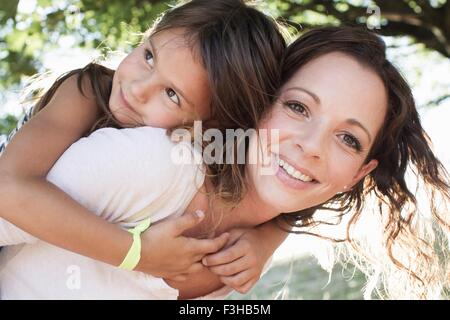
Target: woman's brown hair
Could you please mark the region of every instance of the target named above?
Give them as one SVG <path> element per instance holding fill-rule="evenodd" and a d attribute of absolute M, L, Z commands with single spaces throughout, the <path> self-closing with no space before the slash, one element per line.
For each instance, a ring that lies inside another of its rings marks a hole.
<path fill-rule="evenodd" d="M 310 233 L 301 230 L 307 227 L 319 226 L 320 222 L 314 216 L 317 209 L 326 209 L 340 212 L 338 217 L 351 213 L 347 228 L 346 244 L 351 244 L 352 251 L 357 253 L 353 261 L 371 274 L 378 274 L 384 277 L 384 292 L 387 296 L 405 298 L 409 297 L 422 298 L 429 297 L 436 293 L 436 287 L 448 285 L 448 268 L 444 252 L 436 253 L 437 236 L 448 235 L 450 228 L 448 212 L 439 211 L 437 205 L 439 199 L 444 206 L 450 199 L 450 185 L 448 175 L 444 167 L 434 154 L 431 148 L 430 139 L 422 127 L 410 87 L 398 71 L 386 58 L 386 48 L 382 39 L 374 33 L 364 29 L 355 27 L 325 27 L 311 30 L 303 35 L 288 47 L 283 63 L 282 73 L 283 83 L 289 80 L 298 70 L 317 57 L 333 52 L 341 52 L 353 58 L 376 73 L 383 81 L 388 98 L 388 106 L 384 124 L 377 136 L 366 160 L 378 159 L 378 167 L 350 190 L 337 195 L 329 201 L 317 207 L 290 214 L 283 215 L 285 221 L 290 225 L 300 227 L 298 233 Z M 375 211 L 383 229 L 379 247 L 383 248 L 393 267 L 391 274 L 381 274 L 373 268 L 377 263 L 375 253 L 370 251 L 376 238 L 359 241 L 355 236 L 355 227 L 362 216 L 371 210 Z M 415 191 L 407 183 L 408 168 L 412 170 L 423 188 L 428 191 L 428 207 L 431 214 L 429 219 L 424 218 L 419 211 Z M 399 289 L 401 283 L 400 278 L 405 279 L 405 290 Z M 448 252 L 448 246 L 440 248 Z M 371 197 L 373 202 L 367 201 Z"/>

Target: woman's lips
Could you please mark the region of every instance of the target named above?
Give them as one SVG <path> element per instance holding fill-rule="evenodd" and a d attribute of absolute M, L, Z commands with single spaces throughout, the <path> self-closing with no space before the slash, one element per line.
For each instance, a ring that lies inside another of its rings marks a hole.
<path fill-rule="evenodd" d="M 274 173 L 275 171 L 275 176 L 285 185 L 291 188 L 298 190 L 304 190 L 313 187 L 318 183 L 316 180 L 309 182 L 302 181 L 293 177 L 286 172 L 285 169 L 280 166 L 278 160 L 283 158 L 278 155 L 272 154 L 272 164 L 273 162 L 275 168 Z"/>
<path fill-rule="evenodd" d="M 276 177 L 285 185 L 291 188 L 298 190 L 304 190 L 313 187 L 318 182 L 304 182 L 294 178 L 289 175 L 282 167 L 278 166 L 278 169 L 276 173 Z"/>

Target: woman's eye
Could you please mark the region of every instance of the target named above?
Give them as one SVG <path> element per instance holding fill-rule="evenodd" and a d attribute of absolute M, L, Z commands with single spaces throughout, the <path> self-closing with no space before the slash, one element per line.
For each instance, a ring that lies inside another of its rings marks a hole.
<path fill-rule="evenodd" d="M 290 109 L 296 113 L 306 116 L 308 116 L 308 110 L 306 106 L 300 103 L 296 102 L 286 102 L 285 105 Z"/>
<path fill-rule="evenodd" d="M 168 88 L 166 89 L 166 93 L 169 98 L 170 99 L 175 103 L 178 105 L 180 104 L 179 98 L 175 91 L 173 89 L 169 88 Z"/>
<path fill-rule="evenodd" d="M 358 139 L 353 136 L 348 134 L 344 134 L 342 140 L 343 138 L 344 143 L 358 152 L 362 150 L 361 144 L 360 143 Z"/>
<path fill-rule="evenodd" d="M 151 51 L 147 49 L 145 49 L 145 56 L 144 54 L 145 59 L 152 68 L 154 67 L 154 64 L 153 55 Z"/>

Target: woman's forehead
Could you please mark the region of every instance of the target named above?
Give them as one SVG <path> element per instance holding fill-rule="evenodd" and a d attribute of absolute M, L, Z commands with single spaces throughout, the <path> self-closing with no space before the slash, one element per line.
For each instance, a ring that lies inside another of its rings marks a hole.
<path fill-rule="evenodd" d="M 292 78 L 284 84 L 280 93 L 305 97 L 314 103 L 318 100 L 317 104 L 320 104 L 321 110 L 338 115 L 344 115 L 352 118 L 356 118 L 361 122 L 365 122 L 375 136 L 381 126 L 387 107 L 387 95 L 384 83 L 374 70 L 362 64 L 354 58 L 346 54 L 338 52 L 328 53 L 310 61 L 295 72 Z M 294 87 L 301 90 L 292 90 Z M 308 98 L 316 96 L 317 99 Z"/>

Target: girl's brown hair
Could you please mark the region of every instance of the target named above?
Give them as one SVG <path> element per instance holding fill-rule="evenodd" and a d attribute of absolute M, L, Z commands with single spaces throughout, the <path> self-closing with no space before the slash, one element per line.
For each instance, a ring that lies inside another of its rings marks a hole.
<path fill-rule="evenodd" d="M 211 121 L 203 122 L 203 130 L 214 127 L 225 133 L 226 129 L 242 129 L 255 128 L 262 115 L 271 103 L 280 83 L 281 62 L 286 45 L 280 26 L 272 19 L 256 9 L 248 5 L 242 0 L 193 0 L 165 11 L 144 36 L 147 37 L 167 29 L 180 28 L 185 30 L 185 37 L 198 51 L 208 75 L 212 98 L 211 107 Z M 72 71 L 57 80 L 38 103 L 34 111 L 37 112 L 46 105 L 62 82 L 77 73 L 80 92 L 82 77 L 89 77 L 97 103 L 103 114 L 91 130 L 103 127 L 121 127 L 110 112 L 108 104 L 114 71 L 97 64 L 93 63 L 82 69 Z M 208 170 L 216 191 L 226 202 L 235 203 L 241 199 L 245 189 L 244 176 L 244 164 L 216 164 L 209 165 Z"/>
<path fill-rule="evenodd" d="M 375 140 L 366 161 L 378 159 L 378 167 L 349 191 L 337 195 L 329 201 L 317 207 L 290 214 L 284 215 L 284 221 L 293 226 L 302 227 L 298 233 L 309 233 L 301 229 L 318 226 L 321 222 L 316 220 L 314 215 L 317 209 L 326 209 L 340 212 L 340 219 L 346 213 L 351 213 L 347 228 L 346 244 L 352 244 L 348 247 L 347 253 L 353 252 L 353 261 L 370 275 L 378 274 L 384 282 L 384 294 L 390 297 L 412 298 L 422 298 L 431 297 L 444 286 L 448 285 L 449 277 L 445 252 L 449 248 L 439 247 L 444 251 L 437 254 L 436 248 L 437 240 L 450 231 L 448 212 L 438 211 L 437 200 L 444 206 L 450 199 L 450 185 L 448 175 L 444 167 L 434 154 L 430 146 L 430 140 L 421 125 L 420 120 L 410 88 L 396 68 L 387 60 L 385 44 L 379 36 L 367 30 L 354 27 L 326 27 L 315 29 L 306 33 L 289 46 L 284 59 L 282 73 L 283 83 L 289 80 L 296 72 L 310 61 L 330 52 L 341 52 L 350 56 L 377 74 L 383 81 L 388 97 L 388 107 L 384 124 Z M 376 239 L 367 237 L 364 241 L 355 236 L 358 221 L 371 210 L 377 212 L 374 217 L 380 222 L 381 238 L 378 247 L 383 248 L 391 268 L 379 265 L 374 250 Z M 408 186 L 406 178 L 409 167 L 428 194 L 428 208 L 431 214 L 429 219 L 419 213 L 415 190 Z M 367 200 L 372 196 L 373 203 Z"/>

